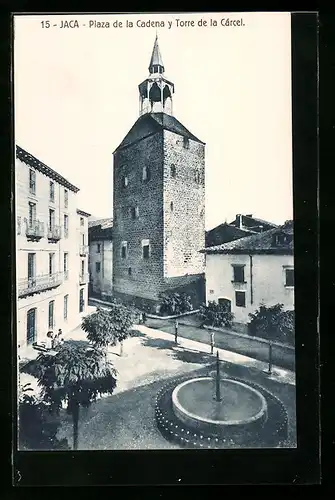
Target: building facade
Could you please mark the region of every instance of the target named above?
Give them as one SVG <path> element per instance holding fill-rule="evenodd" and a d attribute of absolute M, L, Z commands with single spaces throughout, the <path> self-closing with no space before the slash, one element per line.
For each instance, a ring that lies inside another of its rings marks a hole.
<path fill-rule="evenodd" d="M 156 38 L 150 63 L 148 78 L 139 85 L 140 116 L 114 153 L 114 199 L 113 256 L 113 293 L 123 299 L 152 305 L 158 301 L 160 293 L 175 290 L 187 290 L 198 303 L 204 300 L 204 255 L 199 252 L 205 246 L 205 144 L 196 137 L 174 117 L 172 100 L 174 85 L 164 75 L 165 70 Z"/>
<path fill-rule="evenodd" d="M 245 237 L 225 244 L 207 248 L 203 251 L 206 253 L 206 301 L 224 302 L 229 305 L 231 312 L 235 315 L 234 321 L 238 324 L 244 325 L 250 320 L 249 313 L 253 313 L 262 303 L 268 307 L 279 303 L 283 304 L 285 309 L 294 310 L 294 267 L 293 244 L 293 223 L 289 222 L 283 226 L 260 233 Z"/>
<path fill-rule="evenodd" d="M 62 328 L 64 332 L 71 330 L 79 324 L 82 316 L 86 311 L 88 300 L 88 245 L 87 222 L 88 214 L 77 209 L 76 196 L 79 189 L 31 154 L 17 146 L 16 151 L 16 271 L 17 293 L 17 340 L 21 348 L 44 341 L 48 331 Z"/>
<path fill-rule="evenodd" d="M 113 218 L 104 219 L 89 221 L 89 229 L 88 233 L 89 237 L 89 269 L 90 277 L 89 294 L 93 297 L 97 297 L 103 299 L 107 299 L 112 296 L 113 292 Z"/>

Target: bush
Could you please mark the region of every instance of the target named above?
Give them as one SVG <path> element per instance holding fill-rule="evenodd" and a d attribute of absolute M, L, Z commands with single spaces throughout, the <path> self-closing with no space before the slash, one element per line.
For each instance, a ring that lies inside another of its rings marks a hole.
<path fill-rule="evenodd" d="M 207 306 L 204 304 L 200 306 L 199 316 L 203 322 L 203 326 L 220 327 L 226 327 L 231 328 L 234 315 L 230 310 L 228 304 L 219 304 L 214 301 L 209 301 Z"/>
<path fill-rule="evenodd" d="M 38 400 L 36 396 L 29 394 L 32 390 L 29 383 L 21 388 L 19 399 L 18 418 L 19 416 L 18 434 L 19 448 L 22 450 L 69 450 L 70 448 L 66 439 L 58 440 L 57 435 L 60 424 L 55 415 L 51 413 L 50 408 L 45 402 Z"/>
<path fill-rule="evenodd" d="M 250 335 L 257 336 L 270 340 L 289 343 L 289 344 L 294 345 L 294 310 L 283 310 L 283 304 L 278 304 L 268 307 L 262 305 L 253 313 L 249 313 L 250 321 L 248 324 L 248 331 Z"/>
<path fill-rule="evenodd" d="M 185 294 L 173 293 L 169 294 L 160 294 L 160 304 L 159 302 L 160 309 L 160 313 L 164 315 L 175 315 L 182 314 L 189 311 L 193 311 L 193 307 L 191 297 Z"/>

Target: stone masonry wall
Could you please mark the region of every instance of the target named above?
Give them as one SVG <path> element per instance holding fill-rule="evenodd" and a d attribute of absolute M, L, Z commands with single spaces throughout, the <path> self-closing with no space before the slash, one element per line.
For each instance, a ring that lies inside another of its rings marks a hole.
<path fill-rule="evenodd" d="M 126 294 L 153 300 L 157 300 L 160 290 L 160 285 L 163 275 L 163 208 L 162 204 L 163 190 L 163 132 L 158 133 L 140 140 L 114 154 L 114 216 L 113 239 L 113 290 L 115 295 Z M 142 259 L 142 241 L 146 239 L 150 240 L 150 259 Z M 125 259 L 121 257 L 121 241 L 128 241 L 128 255 Z M 144 166 L 149 168 L 151 178 L 147 181 L 141 180 Z M 133 219 L 130 212 L 131 207 L 138 207 L 138 217 Z M 128 179 L 128 186 L 124 188 L 121 183 L 124 174 Z"/>
<path fill-rule="evenodd" d="M 183 137 L 165 129 L 164 134 L 164 277 L 173 277 L 204 273 L 205 267 L 204 255 L 198 252 L 205 246 L 205 146 L 190 139 L 185 148 Z M 175 176 L 171 171 L 171 167 L 175 169 Z"/>

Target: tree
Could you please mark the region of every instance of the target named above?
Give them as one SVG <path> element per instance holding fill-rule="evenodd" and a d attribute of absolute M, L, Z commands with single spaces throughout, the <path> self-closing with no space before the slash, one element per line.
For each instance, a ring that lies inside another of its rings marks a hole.
<path fill-rule="evenodd" d="M 19 419 L 18 434 L 19 445 L 20 449 L 29 450 L 68 450 L 69 446 L 66 439 L 58 440 L 57 433 L 61 423 L 52 415 L 47 405 L 35 395 L 30 383 L 19 387 L 19 396 L 18 415 Z"/>
<path fill-rule="evenodd" d="M 268 307 L 263 304 L 253 313 L 249 313 L 250 321 L 248 324 L 249 334 L 257 336 L 270 340 L 286 341 L 294 344 L 294 312 L 292 309 L 287 311 L 283 310 L 284 305 L 279 303 Z"/>
<path fill-rule="evenodd" d="M 186 294 L 172 293 L 166 293 L 160 295 L 160 313 L 167 315 L 178 315 L 192 310 L 193 308 L 191 297 Z"/>
<path fill-rule="evenodd" d="M 87 339 L 95 346 L 99 348 L 106 348 L 110 345 L 114 346 L 117 342 L 121 342 L 121 352 L 124 340 L 131 335 L 131 329 L 133 325 L 134 317 L 134 312 L 129 308 L 113 300 L 108 308 L 99 308 L 93 313 L 83 318 L 82 323 L 82 328 L 87 334 Z"/>
<path fill-rule="evenodd" d="M 104 350 L 74 342 L 67 342 L 58 348 L 56 354 L 42 353 L 35 360 L 28 363 L 23 369 L 26 373 L 30 373 L 38 379 L 38 383 L 42 390 L 43 398 L 46 404 L 49 405 L 50 411 L 58 414 L 64 403 L 66 403 L 68 413 L 72 415 L 73 427 L 73 449 L 78 449 L 78 430 L 80 406 L 89 407 L 101 394 L 112 394 L 116 386 L 116 371 L 107 358 L 107 354 Z"/>
<path fill-rule="evenodd" d="M 214 301 L 209 301 L 207 306 L 204 304 L 200 306 L 199 315 L 203 322 L 203 326 L 220 327 L 226 327 L 230 328 L 232 326 L 232 322 L 234 318 L 234 314 L 230 310 L 227 303 L 219 304 Z"/>

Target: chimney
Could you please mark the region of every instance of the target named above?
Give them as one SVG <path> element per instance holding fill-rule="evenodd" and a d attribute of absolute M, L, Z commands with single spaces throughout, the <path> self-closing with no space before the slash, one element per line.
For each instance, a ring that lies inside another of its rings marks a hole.
<path fill-rule="evenodd" d="M 252 218 L 253 214 L 246 214 L 246 217 Z"/>
<path fill-rule="evenodd" d="M 242 219 L 242 215 L 240 214 L 236 214 L 236 223 L 241 230 L 243 227 Z"/>

